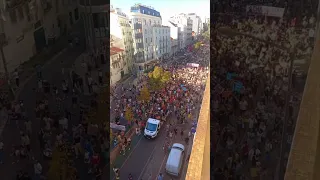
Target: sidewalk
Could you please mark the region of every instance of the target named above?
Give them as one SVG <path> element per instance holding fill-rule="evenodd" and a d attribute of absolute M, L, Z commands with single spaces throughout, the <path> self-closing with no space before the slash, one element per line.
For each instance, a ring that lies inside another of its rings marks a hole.
<path fill-rule="evenodd" d="M 129 157 L 137 144 L 142 137 L 143 139 L 143 135 L 141 134 L 140 136 L 134 135 L 133 136 L 131 139 L 132 140 L 131 143 L 131 149 L 127 151 L 125 155 L 119 154 L 113 163 L 113 164 L 110 165 L 110 178 L 111 180 L 115 178 L 115 174 L 114 173 L 113 168 L 117 168 L 121 169 L 121 168 L 124 163 Z"/>

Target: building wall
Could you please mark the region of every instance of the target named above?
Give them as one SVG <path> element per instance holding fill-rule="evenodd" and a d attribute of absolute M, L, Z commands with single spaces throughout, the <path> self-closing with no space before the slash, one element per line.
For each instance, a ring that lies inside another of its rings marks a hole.
<path fill-rule="evenodd" d="M 114 45 L 125 50 L 124 55 L 127 67 L 125 67 L 131 71 L 132 71 L 133 65 L 133 53 L 134 55 L 133 40 L 132 35 L 133 35 L 131 26 L 129 22 L 129 19 L 126 14 L 122 13 L 120 9 L 118 9 L 115 11 L 110 13 L 110 26 L 111 24 L 110 30 L 110 34 L 116 38 L 118 38 L 118 43 Z"/>
<path fill-rule="evenodd" d="M 174 23 L 177 24 L 178 27 L 180 27 L 181 36 L 180 34 L 181 39 L 178 44 L 180 49 L 184 48 L 190 44 L 191 43 L 192 35 L 192 21 L 187 15 L 182 13 L 171 17 L 170 18 L 169 20 Z"/>
<path fill-rule="evenodd" d="M 154 58 L 157 59 L 163 58 L 165 55 L 169 55 L 171 51 L 171 44 L 170 31 L 170 27 L 164 26 L 155 26 L 153 29 L 153 36 L 154 42 L 153 40 L 154 54 Z"/>
<path fill-rule="evenodd" d="M 3 48 L 5 57 L 6 58 L 8 71 L 11 72 L 25 62 L 38 53 L 36 49 L 34 35 L 35 31 L 43 28 L 45 36 L 45 42 L 48 46 L 48 38 L 57 38 L 62 35 L 60 29 L 58 25 L 57 17 L 63 15 L 65 18 L 69 11 L 73 11 L 76 7 L 76 1 L 54 1 L 44 7 L 39 1 L 31 1 L 29 2 L 22 3 L 12 8 L 8 7 L 3 11 L 4 13 L 5 20 L 1 22 L 1 26 L 3 26 L 3 31 L 5 34 L 8 44 Z M 38 3 L 38 11 L 32 11 L 34 3 Z M 1 63 L 0 73 L 4 71 L 3 64 Z M 67 27 L 71 27 L 69 21 L 65 21 Z M 73 15 L 73 22 L 76 22 Z M 63 23 L 61 23 L 62 28 Z"/>
<path fill-rule="evenodd" d="M 133 25 L 134 23 L 133 28 L 134 35 L 133 35 L 135 46 L 135 59 L 137 63 L 142 63 L 147 62 L 154 59 L 155 50 L 154 49 L 154 45 L 153 26 L 162 24 L 162 20 L 159 12 L 145 6 L 137 5 L 139 6 L 135 6 L 131 7 L 131 18 Z M 142 33 L 142 35 L 135 36 L 137 35 L 135 34 L 139 34 Z M 136 27 L 135 24 L 140 24 Z"/>
<path fill-rule="evenodd" d="M 110 85 L 112 85 L 119 81 L 122 77 L 121 74 L 122 70 L 124 74 L 126 74 L 128 73 L 128 69 L 126 63 L 124 59 L 119 57 L 120 56 L 124 57 L 124 53 L 122 52 L 115 54 L 110 56 Z"/>

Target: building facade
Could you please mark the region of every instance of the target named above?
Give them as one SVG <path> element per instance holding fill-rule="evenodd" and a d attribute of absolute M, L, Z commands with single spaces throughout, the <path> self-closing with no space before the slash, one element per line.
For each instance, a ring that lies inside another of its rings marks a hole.
<path fill-rule="evenodd" d="M 40 52 L 45 48 L 55 43 L 60 36 L 67 34 L 68 30 L 79 20 L 79 11 L 77 7 L 77 1 L 39 1 L 33 0 L 29 1 L 25 0 L 7 0 L 6 4 L 0 3 L 1 15 L 0 22 L 2 41 L 6 42 L 0 47 L 3 49 L 3 54 L 5 58 L 6 64 L 0 63 L 0 72 L 3 73 L 6 65 L 9 74 L 22 64 Z"/>
<path fill-rule="evenodd" d="M 151 58 L 154 59 L 154 58 L 158 60 L 161 59 L 166 58 L 169 56 L 170 56 L 171 49 L 170 32 L 170 27 L 166 26 L 158 25 L 154 25 L 152 31 L 153 29 L 152 35 L 153 33 L 153 37 L 151 40 L 153 39 L 154 56 Z"/>
<path fill-rule="evenodd" d="M 130 11 L 131 13 L 131 19 L 133 31 L 134 46 L 135 50 L 134 53 L 135 69 L 137 74 L 141 73 L 145 70 L 153 66 L 153 63 L 157 62 L 157 60 L 159 53 L 155 51 L 160 51 L 160 46 L 157 47 L 158 49 L 154 46 L 157 46 L 156 40 L 153 38 L 157 38 L 161 36 L 155 35 L 154 34 L 155 31 L 159 29 L 162 24 L 162 21 L 160 13 L 151 7 L 146 6 L 139 4 L 135 4 L 137 5 L 132 6 Z M 160 44 L 160 39 L 159 42 Z"/>
<path fill-rule="evenodd" d="M 200 34 L 202 31 L 202 22 L 201 18 L 194 13 L 190 13 L 187 15 L 192 21 L 192 30 L 195 34 L 195 36 L 201 35 Z"/>
<path fill-rule="evenodd" d="M 87 51 L 95 55 L 96 59 L 107 59 L 109 54 L 107 51 L 109 44 L 109 30 L 110 9 L 111 9 L 110 5 L 107 1 L 101 0 L 79 0 L 79 9 L 81 18 L 84 23 L 84 27 L 85 35 L 86 39 Z"/>
<path fill-rule="evenodd" d="M 181 48 L 179 47 L 182 47 L 182 37 L 181 28 L 176 24 L 170 21 L 168 21 L 163 24 L 167 25 L 170 29 L 170 33 L 171 45 L 171 50 L 170 55 L 175 55 Z"/>
<path fill-rule="evenodd" d="M 110 47 L 110 85 L 114 85 L 117 82 L 125 75 L 127 68 L 127 64 L 124 57 L 124 49 L 123 49 L 113 46 L 113 44 L 111 44 Z"/>
<path fill-rule="evenodd" d="M 110 12 L 110 35 L 114 37 L 114 39 L 117 38 L 118 40 L 116 47 L 118 47 L 124 50 L 123 54 L 126 64 L 125 71 L 124 69 L 125 74 L 132 72 L 133 64 L 133 60 L 134 50 L 133 45 L 132 30 L 130 21 L 127 15 L 120 10 L 122 9 L 117 8 L 116 9 L 112 9 Z"/>
<path fill-rule="evenodd" d="M 192 31 L 192 23 L 193 23 L 191 19 L 185 14 L 181 13 L 181 14 L 176 15 L 172 17 L 170 17 L 169 21 L 174 23 L 177 24 L 178 27 L 180 27 L 181 34 L 182 38 L 182 42 L 180 45 L 180 49 L 182 49 L 186 47 L 192 43 L 193 42 Z"/>

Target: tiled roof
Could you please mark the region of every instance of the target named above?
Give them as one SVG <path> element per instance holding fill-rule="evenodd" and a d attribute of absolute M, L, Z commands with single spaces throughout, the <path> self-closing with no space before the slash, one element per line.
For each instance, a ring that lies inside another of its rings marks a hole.
<path fill-rule="evenodd" d="M 119 53 L 120 52 L 125 51 L 123 49 L 116 47 L 111 47 L 110 50 L 110 55 L 114 55 Z"/>

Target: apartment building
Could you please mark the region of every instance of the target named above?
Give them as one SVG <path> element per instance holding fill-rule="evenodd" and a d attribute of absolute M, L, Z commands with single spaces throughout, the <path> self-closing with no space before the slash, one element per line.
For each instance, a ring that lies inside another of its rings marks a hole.
<path fill-rule="evenodd" d="M 188 46 L 192 43 L 193 39 L 192 34 L 192 23 L 193 23 L 190 17 L 183 13 L 176 15 L 169 18 L 169 21 L 177 25 L 177 27 L 180 27 L 181 35 L 182 33 L 182 42 L 180 45 L 180 49 L 184 48 Z"/>
<path fill-rule="evenodd" d="M 166 29 L 167 28 L 159 28 L 162 24 L 162 19 L 160 13 L 152 8 L 141 4 L 137 4 L 132 6 L 130 10 L 131 14 L 131 19 L 133 31 L 133 35 L 135 52 L 134 53 L 135 69 L 138 74 L 149 68 L 153 66 L 153 63 L 157 62 L 157 58 L 159 58 L 159 55 L 162 54 L 163 48 L 160 54 L 160 41 L 165 41 L 162 37 L 160 38 L 159 30 L 162 32 L 163 31 L 159 29 Z M 153 38 L 159 38 L 157 41 Z M 157 42 L 159 44 L 157 47 Z"/>
<path fill-rule="evenodd" d="M 130 21 L 127 15 L 120 10 L 122 9 L 116 8 L 112 8 L 110 12 L 110 34 L 112 41 L 110 41 L 110 48 L 111 46 L 110 55 L 111 77 L 113 84 L 119 80 L 126 74 L 133 71 L 133 60 L 134 50 L 133 45 L 132 30 L 131 26 Z M 118 66 L 113 65 L 117 61 Z"/>
<path fill-rule="evenodd" d="M 171 44 L 170 31 L 170 27 L 166 26 L 158 25 L 154 25 L 152 29 L 152 32 L 153 36 L 150 40 L 154 49 L 153 50 L 154 54 L 152 55 L 152 59 L 162 59 L 170 56 L 171 50 Z M 149 43 L 148 40 L 147 43 Z"/>
<path fill-rule="evenodd" d="M 192 33 L 193 31 L 195 36 L 201 35 L 200 34 L 202 30 L 202 22 L 201 18 L 194 13 L 188 13 L 187 15 L 192 21 Z"/>
<path fill-rule="evenodd" d="M 166 21 L 165 23 L 164 21 L 164 25 L 168 26 L 170 29 L 170 34 L 171 50 L 170 55 L 175 55 L 181 48 L 183 43 L 182 38 L 182 34 L 181 29 L 177 24 L 170 21 Z"/>
<path fill-rule="evenodd" d="M 109 28 L 110 10 L 111 8 L 109 2 L 104 0 L 79 0 L 79 9 L 81 18 L 84 23 L 84 32 L 86 39 L 86 43 L 88 48 L 87 50 L 95 55 L 96 59 L 101 59 L 101 61 L 109 58 L 109 50 L 107 53 L 107 49 L 109 49 Z"/>
<path fill-rule="evenodd" d="M 4 66 L 6 66 L 9 73 L 13 71 L 23 63 L 27 61 L 46 47 L 55 43 L 56 39 L 62 35 L 67 33 L 68 29 L 79 20 L 79 13 L 76 0 L 68 1 L 61 0 L 47 1 L 25 0 L 6 0 L 5 3 L 0 3 L 1 15 L 0 22 L 1 32 L 3 53 L 7 64 L 0 63 L 0 72 L 4 73 Z"/>

